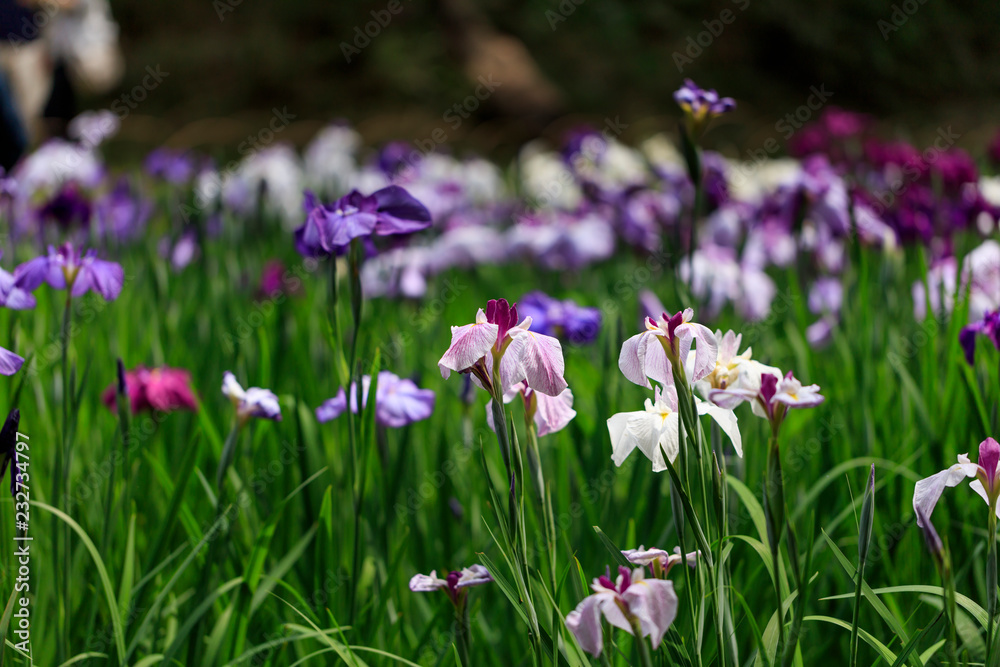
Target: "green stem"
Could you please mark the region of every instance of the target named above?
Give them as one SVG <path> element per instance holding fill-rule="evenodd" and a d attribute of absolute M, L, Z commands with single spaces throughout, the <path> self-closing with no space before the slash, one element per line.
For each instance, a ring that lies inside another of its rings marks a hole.
<path fill-rule="evenodd" d="M 471 662 L 470 658 L 471 650 L 471 631 L 469 610 L 465 600 L 462 600 L 456 608 L 456 642 L 462 667 L 471 667 Z"/>
<path fill-rule="evenodd" d="M 986 575 L 988 622 L 987 650 L 986 661 L 989 663 L 993 647 L 993 639 L 995 627 L 995 619 L 997 611 L 997 553 L 996 540 L 997 534 L 996 498 L 990 505 L 988 525 L 988 545 Z"/>
<path fill-rule="evenodd" d="M 70 495 L 69 489 L 71 436 L 70 431 L 70 412 L 75 388 L 71 387 L 68 357 L 71 335 L 71 309 L 72 303 L 71 284 L 67 284 L 67 293 L 62 321 L 61 338 L 62 347 L 61 351 L 62 397 L 62 438 L 59 476 L 62 486 L 61 493 L 55 496 L 57 506 L 60 496 L 68 512 Z M 69 525 L 64 523 L 62 539 L 62 572 L 63 576 L 62 605 L 62 624 L 63 634 L 59 654 L 60 662 L 64 659 L 70 643 L 69 619 L 71 614 L 71 564 L 70 531 Z M 54 480 L 54 485 L 59 485 L 59 481 Z"/>
<path fill-rule="evenodd" d="M 765 479 L 765 501 L 764 508 L 767 521 L 767 525 L 773 569 L 773 582 L 777 602 L 779 639 L 775 655 L 780 656 L 785 643 L 783 603 L 780 581 L 780 547 L 785 521 L 785 504 L 777 429 L 773 429 L 769 444 L 767 462 L 767 471 Z"/>
<path fill-rule="evenodd" d="M 628 618 L 630 623 L 635 640 L 635 644 L 639 653 L 639 663 L 641 667 L 651 667 L 653 665 L 649 643 L 645 640 L 643 636 L 639 619 L 632 614 L 628 614 Z"/>

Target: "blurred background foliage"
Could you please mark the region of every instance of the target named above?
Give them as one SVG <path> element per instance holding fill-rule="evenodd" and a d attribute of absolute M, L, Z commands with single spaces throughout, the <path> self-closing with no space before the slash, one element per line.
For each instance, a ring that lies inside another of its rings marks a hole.
<path fill-rule="evenodd" d="M 625 140 L 675 126 L 677 114 L 670 97 L 685 75 L 738 99 L 739 109 L 710 139 L 726 153 L 741 153 L 776 134 L 774 124 L 807 100 L 811 86 L 825 86 L 837 106 L 868 111 L 913 141 L 951 123 L 962 137 L 959 144 L 977 155 L 998 121 L 991 110 L 1000 90 L 1000 49 L 996 49 L 1000 3 L 959 0 L 955 2 L 843 0 L 734 0 L 651 2 L 618 2 L 611 0 L 398 0 L 402 8 L 348 63 L 341 43 L 352 45 L 375 15 L 387 16 L 388 0 L 311 1 L 245 0 L 154 0 L 139 2 L 112 1 L 128 65 L 118 92 L 84 102 L 87 107 L 105 106 L 140 82 L 146 66 L 159 64 L 170 77 L 130 114 L 116 148 L 137 153 L 161 142 L 223 150 L 265 125 L 274 106 L 285 107 L 297 120 L 282 139 L 301 145 L 328 120 L 347 119 L 370 142 L 425 138 L 437 127 L 448 130 L 448 146 L 509 155 L 527 139 L 542 134 L 558 138 L 565 128 L 585 121 L 600 127 L 607 116 L 627 124 Z M 456 131 L 443 121 L 444 112 L 474 92 L 476 77 L 494 72 L 507 88 L 481 105 Z M 705 47 L 679 72 L 674 54 L 695 55 L 698 38 Z M 714 22 L 729 11 L 734 19 L 728 25 Z M 698 35 L 713 26 L 718 35 Z"/>

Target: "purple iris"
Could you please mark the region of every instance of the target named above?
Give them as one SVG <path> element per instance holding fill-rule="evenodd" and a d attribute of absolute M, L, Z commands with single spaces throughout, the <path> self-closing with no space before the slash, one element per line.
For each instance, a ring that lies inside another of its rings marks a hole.
<path fill-rule="evenodd" d="M 40 223 L 54 223 L 64 229 L 69 229 L 73 227 L 88 227 L 91 221 L 92 209 L 91 203 L 76 183 L 67 183 L 54 196 L 38 209 L 37 216 Z"/>
<path fill-rule="evenodd" d="M 981 320 L 965 327 L 960 331 L 959 340 L 964 351 L 967 362 L 972 366 L 974 359 L 977 335 L 985 335 L 999 351 L 1000 349 L 1000 310 L 992 312 L 987 312 Z"/>
<path fill-rule="evenodd" d="M 34 308 L 36 304 L 35 297 L 28 292 L 15 286 L 15 277 L 0 267 L 0 306 L 16 310 L 25 310 Z M 0 251 L 0 257 L 2 257 L 2 251 Z"/>
<path fill-rule="evenodd" d="M 678 105 L 686 112 L 699 119 L 708 116 L 717 116 L 733 110 L 736 104 L 732 97 L 721 98 L 714 89 L 702 89 L 690 79 L 685 79 L 684 84 L 674 94 L 674 98 Z"/>
<path fill-rule="evenodd" d="M 306 197 L 313 205 L 307 216 L 306 223 L 295 231 L 296 251 L 305 256 L 313 257 L 333 254 L 356 238 L 367 237 L 373 234 L 380 236 L 411 233 L 427 228 L 432 220 L 428 209 L 400 186 L 389 186 L 366 196 L 355 190 L 331 204 L 319 204 L 309 192 Z"/>
<path fill-rule="evenodd" d="M 152 211 L 152 203 L 135 193 L 127 180 L 122 178 L 111 191 L 99 199 L 96 204 L 96 219 L 102 234 L 118 240 L 123 240 L 137 237 L 142 230 Z"/>
<path fill-rule="evenodd" d="M 182 151 L 173 150 L 166 148 L 158 148 L 151 152 L 147 157 L 144 163 L 144 169 L 151 176 L 162 179 L 173 184 L 185 183 L 191 180 L 195 170 L 194 161 L 190 155 Z"/>
<path fill-rule="evenodd" d="M 429 389 L 420 389 L 412 380 L 400 378 L 389 371 L 381 371 L 378 376 L 375 413 L 377 424 L 392 428 L 399 428 L 427 418 L 432 414 L 435 402 L 435 393 Z M 317 420 L 322 423 L 336 419 L 347 409 L 348 399 L 345 391 L 342 387 L 336 396 L 326 401 L 316 409 Z M 371 376 L 362 376 L 363 407 L 367 405 L 367 398 L 371 382 Z M 351 385 L 350 404 L 352 412 L 357 413 L 357 383 Z"/>
<path fill-rule="evenodd" d="M 571 300 L 560 301 L 551 297 L 540 291 L 535 291 L 524 295 L 518 302 L 518 307 L 522 316 L 532 317 L 532 329 L 542 334 L 566 339 L 575 344 L 585 344 L 593 342 L 599 333 L 602 319 L 600 309 L 580 306 Z"/>
<path fill-rule="evenodd" d="M 124 283 L 124 271 L 120 264 L 98 259 L 95 250 L 91 249 L 84 254 L 67 242 L 57 249 L 49 245 L 47 255 L 41 256 L 20 265 L 14 270 L 15 288 L 32 291 L 44 282 L 56 289 L 69 289 L 73 297 L 81 296 L 91 289 L 97 292 L 107 301 L 114 301 L 120 293 Z"/>

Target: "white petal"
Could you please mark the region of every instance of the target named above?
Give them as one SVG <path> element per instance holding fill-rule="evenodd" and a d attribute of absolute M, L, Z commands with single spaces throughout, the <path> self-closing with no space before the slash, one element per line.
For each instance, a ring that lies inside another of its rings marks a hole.
<path fill-rule="evenodd" d="M 924 516 L 929 519 L 944 489 L 956 486 L 966 478 L 975 477 L 978 470 L 977 464 L 960 462 L 943 471 L 917 482 L 914 489 L 913 504 L 914 509 L 921 509 Z M 918 514 L 918 525 L 920 525 Z"/>
<path fill-rule="evenodd" d="M 738 427 L 738 421 L 734 412 L 703 401 L 696 401 L 698 414 L 703 415 L 707 414 L 716 421 L 721 429 L 730 439 L 738 456 L 743 457 L 742 443 L 741 434 Z"/>

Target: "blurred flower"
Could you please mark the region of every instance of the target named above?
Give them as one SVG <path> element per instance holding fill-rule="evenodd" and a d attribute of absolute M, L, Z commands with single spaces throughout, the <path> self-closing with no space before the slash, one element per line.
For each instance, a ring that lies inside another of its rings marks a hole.
<path fill-rule="evenodd" d="M 195 162 L 190 153 L 182 150 L 176 150 L 162 147 L 153 150 L 147 156 L 143 164 L 145 172 L 155 178 L 159 178 L 169 183 L 177 185 L 189 183 L 195 174 Z"/>
<path fill-rule="evenodd" d="M 409 584 L 410 590 L 414 592 L 432 592 L 440 590 L 446 593 L 453 604 L 458 608 L 463 608 L 468 592 L 467 588 L 492 582 L 493 580 L 487 569 L 478 563 L 458 571 L 451 571 L 445 579 L 437 578 L 436 570 L 427 575 L 417 574 L 412 577 Z"/>
<path fill-rule="evenodd" d="M 117 114 L 109 109 L 103 109 L 96 111 L 86 111 L 78 115 L 70 121 L 67 127 L 67 133 L 69 137 L 78 141 L 85 146 L 96 147 L 116 134 L 120 130 L 121 122 Z"/>
<path fill-rule="evenodd" d="M 152 211 L 152 203 L 133 190 L 127 179 L 121 178 L 112 190 L 97 200 L 95 206 L 95 217 L 99 233 L 116 241 L 138 238 Z"/>
<path fill-rule="evenodd" d="M 674 99 L 684 112 L 687 129 L 694 139 L 704 132 L 712 119 L 735 109 L 736 105 L 735 101 L 729 97 L 721 98 L 714 89 L 705 90 L 696 85 L 691 79 L 685 79 L 683 85 L 674 94 Z"/>
<path fill-rule="evenodd" d="M 535 291 L 524 295 L 519 301 L 520 313 L 524 316 L 531 317 L 533 329 L 542 334 L 566 339 L 575 344 L 586 344 L 594 341 L 599 333 L 601 322 L 601 312 L 598 308 L 581 307 L 571 300 L 559 301 L 540 291 Z"/>
<path fill-rule="evenodd" d="M 163 412 L 169 412 L 177 410 L 197 410 L 197 403 L 190 389 L 190 375 L 188 370 L 165 367 L 148 369 L 142 365 L 125 373 L 126 388 L 130 399 L 131 409 L 133 415 L 144 410 Z M 109 409 L 115 410 L 116 405 L 117 382 L 105 389 L 102 399 Z"/>
<path fill-rule="evenodd" d="M 567 628 L 572 632 L 583 649 L 595 657 L 601 654 L 603 647 L 602 615 L 611 625 L 634 635 L 633 627 L 637 626 L 642 635 L 650 637 L 654 650 L 658 647 L 677 614 L 678 600 L 671 581 L 656 579 L 644 580 L 642 567 L 630 572 L 626 567 L 619 567 L 616 581 L 610 580 L 610 574 L 594 579 L 591 586 L 594 593 L 583 600 L 566 618 Z"/>
<path fill-rule="evenodd" d="M 0 375 L 10 376 L 18 372 L 24 363 L 24 358 L 0 346 Z"/>
<path fill-rule="evenodd" d="M 270 260 L 265 265 L 262 271 L 257 292 L 258 298 L 272 299 L 282 295 L 299 295 L 302 290 L 301 280 L 291 274 L 280 260 Z"/>
<path fill-rule="evenodd" d="M 16 280 L 14 276 L 0 267 L 0 306 L 16 310 L 33 309 L 36 305 L 36 300 L 34 296 L 27 291 L 21 289 L 16 286 Z M 0 257 L 2 257 L 2 251 L 0 251 Z"/>
<path fill-rule="evenodd" d="M 378 375 L 375 410 L 376 422 L 389 428 L 399 428 L 430 417 L 434 409 L 435 397 L 433 390 L 420 388 L 411 380 L 401 378 L 389 371 L 380 371 Z M 344 389 L 340 388 L 337 395 L 321 404 L 315 411 L 317 419 L 321 424 L 330 421 L 340 416 L 347 409 L 348 399 Z M 371 376 L 365 375 L 362 378 L 362 407 L 366 407 L 371 380 Z M 351 386 L 349 400 L 352 412 L 357 413 L 357 386 L 354 382 Z"/>
<path fill-rule="evenodd" d="M 913 506 L 918 518 L 918 525 L 923 527 L 926 520 L 930 518 L 943 490 L 948 487 L 955 487 L 967 478 L 977 478 L 969 484 L 971 489 L 983 498 L 992 511 L 1000 515 L 1000 510 L 997 506 L 997 498 L 1000 493 L 1000 475 L 998 469 L 1000 458 L 1000 445 L 992 438 L 988 438 L 979 445 L 979 464 L 972 463 L 967 454 L 959 455 L 957 463 L 936 474 L 918 481 L 914 487 Z"/>
<path fill-rule="evenodd" d="M 91 249 L 84 254 L 67 242 L 57 249 L 49 245 L 47 255 L 39 257 L 19 265 L 14 271 L 15 287 L 26 290 L 32 291 L 44 282 L 56 289 L 69 289 L 73 297 L 81 296 L 91 289 L 97 292 L 107 301 L 114 301 L 120 293 L 124 283 L 124 271 L 120 264 L 98 259 L 95 250 Z"/>
<path fill-rule="evenodd" d="M 76 227 L 87 228 L 91 222 L 92 207 L 91 202 L 81 191 L 80 186 L 72 182 L 63 185 L 55 195 L 38 208 L 36 216 L 40 224 L 53 223 L 66 230 Z"/>
<path fill-rule="evenodd" d="M 1000 351 L 1000 310 L 987 313 L 980 321 L 964 327 L 959 334 L 959 340 L 964 352 L 967 363 L 973 365 L 977 335 L 982 335 L 991 341 L 996 348 Z"/>
<path fill-rule="evenodd" d="M 350 243 L 354 238 L 365 237 L 375 234 L 380 236 L 410 233 L 424 229 L 430 225 L 431 219 L 429 211 L 405 190 L 398 186 L 389 186 L 366 196 L 355 190 L 330 205 L 320 204 L 309 192 L 306 199 L 312 203 L 305 224 L 294 231 L 296 248 L 300 254 L 311 257 L 333 254 Z"/>
<path fill-rule="evenodd" d="M 252 417 L 281 421 L 282 417 L 277 396 L 270 390 L 254 387 L 244 390 L 231 372 L 225 371 L 223 380 L 222 392 L 233 404 L 237 412 L 238 423 L 241 427 Z"/>
<path fill-rule="evenodd" d="M 612 458 L 616 466 L 620 466 L 636 447 L 651 461 L 653 473 L 667 469 L 667 461 L 672 462 L 677 458 L 679 451 L 679 417 L 675 385 L 667 385 L 661 393 L 659 386 L 655 390 L 653 400 L 646 398 L 644 411 L 617 413 L 607 420 L 608 428 L 613 449 Z M 735 416 L 730 409 L 724 409 L 703 401 L 696 401 L 698 415 L 707 414 L 715 420 L 733 443 L 738 455 L 742 458 L 742 443 Z"/>

